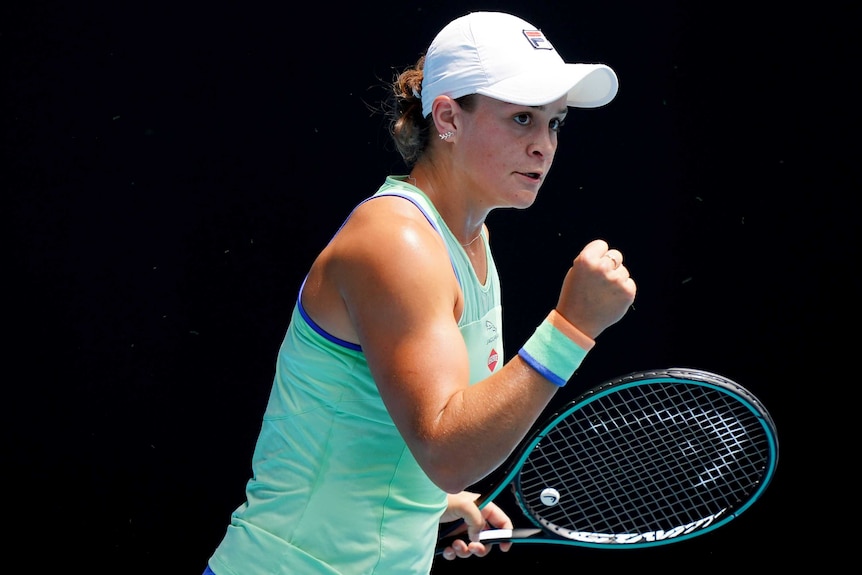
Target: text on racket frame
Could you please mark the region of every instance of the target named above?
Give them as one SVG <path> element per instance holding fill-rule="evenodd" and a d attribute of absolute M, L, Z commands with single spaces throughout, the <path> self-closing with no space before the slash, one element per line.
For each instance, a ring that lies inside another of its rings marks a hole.
<path fill-rule="evenodd" d="M 633 544 L 643 542 L 653 542 L 671 539 L 681 535 L 688 534 L 708 526 L 716 519 L 725 513 L 728 508 L 724 508 L 718 512 L 690 523 L 667 530 L 650 531 L 642 533 L 629 533 L 615 534 L 571 531 L 567 530 L 564 536 L 569 539 L 586 543 L 607 544 Z M 552 530 L 557 533 L 563 531 L 557 528 Z"/>

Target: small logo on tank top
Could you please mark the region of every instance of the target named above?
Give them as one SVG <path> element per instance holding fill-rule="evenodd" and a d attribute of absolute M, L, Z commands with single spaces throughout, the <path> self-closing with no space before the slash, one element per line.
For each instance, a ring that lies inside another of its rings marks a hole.
<path fill-rule="evenodd" d="M 491 322 L 486 320 L 485 325 L 488 336 L 486 340 L 486 345 L 489 345 L 496 341 L 499 337 L 497 327 Z M 494 355 L 493 351 L 491 355 Z"/>
<path fill-rule="evenodd" d="M 492 349 L 488 358 L 487 364 L 491 372 L 493 372 L 498 362 L 499 356 L 495 349 Z"/>

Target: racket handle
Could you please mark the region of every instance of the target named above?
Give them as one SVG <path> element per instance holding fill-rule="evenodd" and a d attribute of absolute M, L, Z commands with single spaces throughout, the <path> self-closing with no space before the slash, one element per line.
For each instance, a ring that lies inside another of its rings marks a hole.
<path fill-rule="evenodd" d="M 451 523 L 441 530 L 438 536 L 438 543 L 444 539 L 448 539 L 453 540 L 458 536 L 450 536 L 455 530 L 464 524 L 463 518 L 455 521 Z"/>
<path fill-rule="evenodd" d="M 486 545 L 490 545 L 512 541 L 514 539 L 523 539 L 541 533 L 542 529 L 490 529 L 480 532 L 479 542 Z M 438 539 L 437 547 L 435 555 L 440 555 L 446 547 L 450 547 L 459 536 L 444 537 Z"/>

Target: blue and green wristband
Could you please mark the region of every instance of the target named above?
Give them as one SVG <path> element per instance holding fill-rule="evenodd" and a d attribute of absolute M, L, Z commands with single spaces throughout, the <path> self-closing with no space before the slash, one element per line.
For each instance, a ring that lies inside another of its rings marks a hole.
<path fill-rule="evenodd" d="M 518 355 L 529 365 L 552 383 L 560 387 L 565 385 L 580 365 L 587 354 L 595 344 L 594 340 L 579 330 L 555 310 L 552 310 L 519 351 Z"/>

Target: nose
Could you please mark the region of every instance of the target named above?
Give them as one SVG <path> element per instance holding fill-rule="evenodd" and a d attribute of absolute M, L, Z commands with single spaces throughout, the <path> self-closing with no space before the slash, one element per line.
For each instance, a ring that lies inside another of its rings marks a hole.
<path fill-rule="evenodd" d="M 528 146 L 528 154 L 541 157 L 545 157 L 549 159 L 553 158 L 557 145 L 556 134 L 548 131 L 542 130 L 536 136 Z"/>

